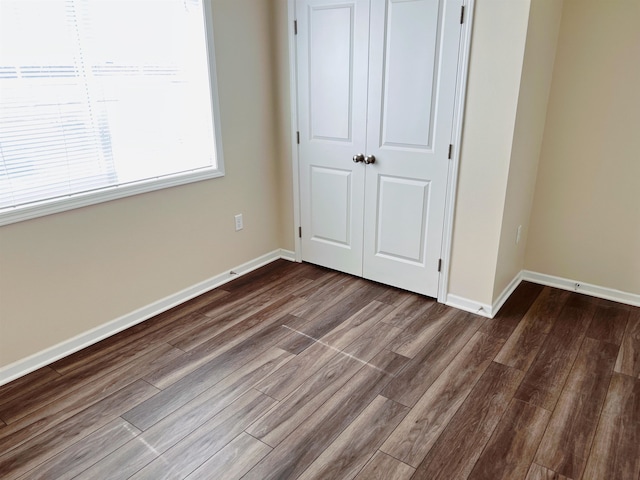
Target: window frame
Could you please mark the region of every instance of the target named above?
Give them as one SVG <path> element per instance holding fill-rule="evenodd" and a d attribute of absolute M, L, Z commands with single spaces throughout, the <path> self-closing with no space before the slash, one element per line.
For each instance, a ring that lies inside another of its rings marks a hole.
<path fill-rule="evenodd" d="M 225 176 L 222 140 L 216 63 L 215 54 L 212 8 L 210 0 L 202 0 L 205 30 L 211 104 L 216 162 L 216 167 L 189 172 L 176 173 L 157 178 L 148 179 L 120 185 L 104 187 L 92 190 L 11 207 L 0 213 L 0 226 L 6 225 L 114 200 L 163 189 Z"/>

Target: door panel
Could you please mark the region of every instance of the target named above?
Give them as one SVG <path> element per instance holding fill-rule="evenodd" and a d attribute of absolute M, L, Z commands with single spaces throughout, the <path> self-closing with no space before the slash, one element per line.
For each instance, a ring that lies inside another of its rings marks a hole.
<path fill-rule="evenodd" d="M 459 22 L 460 2 L 444 0 L 388 0 L 372 3 L 371 26 L 367 154 L 376 156 L 376 163 L 367 166 L 365 185 L 365 200 L 363 274 L 366 278 L 436 297 L 439 277 L 438 264 L 441 250 L 447 180 L 449 169 L 448 151 L 451 140 L 460 27 Z"/>
<path fill-rule="evenodd" d="M 414 264 L 420 267 L 424 266 L 425 252 L 425 241 L 424 241 L 429 203 L 429 192 L 430 182 L 379 175 L 377 196 L 378 202 L 376 224 L 376 242 L 375 255 L 390 260 Z"/>
<path fill-rule="evenodd" d="M 351 244 L 352 229 L 350 224 L 351 208 L 352 173 L 348 171 L 313 166 L 311 170 L 311 240 L 348 248 Z"/>
<path fill-rule="evenodd" d="M 302 229 L 302 260 L 357 275 L 362 275 L 362 261 L 365 165 L 351 161 L 355 154 L 364 153 L 366 142 L 366 127 L 369 21 L 369 2 L 362 0 L 341 1 L 331 0 L 296 0 L 298 29 L 297 42 L 298 97 L 300 142 L 299 149 L 300 165 L 299 169 Z"/>
<path fill-rule="evenodd" d="M 433 110 L 434 83 L 438 38 L 438 13 L 439 2 L 434 0 L 394 1 L 389 2 L 385 27 L 383 66 L 384 71 L 383 110 L 380 116 L 381 145 L 414 148 L 427 148 L 431 146 L 431 129 Z"/>
<path fill-rule="evenodd" d="M 309 81 L 311 128 L 311 138 L 341 141 L 350 141 L 352 121 L 350 99 L 353 86 L 351 80 L 353 30 L 352 25 L 353 5 L 342 5 L 331 8 L 314 8 L 309 10 L 309 50 L 310 76 Z"/>

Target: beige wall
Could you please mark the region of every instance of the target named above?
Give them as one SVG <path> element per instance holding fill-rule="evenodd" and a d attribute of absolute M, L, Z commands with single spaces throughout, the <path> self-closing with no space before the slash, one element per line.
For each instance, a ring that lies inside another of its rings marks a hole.
<path fill-rule="evenodd" d="M 636 0 L 565 0 L 545 131 L 525 262 L 526 269 L 637 294 L 640 293 L 640 2 Z"/>
<path fill-rule="evenodd" d="M 281 247 L 281 225 L 280 210 L 283 199 L 281 194 L 273 113 L 276 106 L 273 95 L 272 39 L 271 4 L 262 0 L 213 0 L 214 22 L 226 177 L 123 199 L 11 225 L 0 228 L 0 368 L 220 273 L 232 267 Z M 235 233 L 233 219 L 235 213 L 244 213 L 245 230 Z"/>
<path fill-rule="evenodd" d="M 495 278 L 493 289 L 493 302 L 497 299 L 505 289 L 524 267 L 525 249 L 527 242 L 529 220 L 533 201 L 536 178 L 545 122 L 548 100 L 552 77 L 562 10 L 562 0 L 532 0 L 531 4 L 515 125 L 500 238 Z M 516 245 L 517 228 L 522 225 L 520 240 Z"/>
<path fill-rule="evenodd" d="M 476 0 L 461 155 L 448 293 L 481 303 L 492 304 L 500 234 L 515 124 L 530 4 L 530 0 Z"/>

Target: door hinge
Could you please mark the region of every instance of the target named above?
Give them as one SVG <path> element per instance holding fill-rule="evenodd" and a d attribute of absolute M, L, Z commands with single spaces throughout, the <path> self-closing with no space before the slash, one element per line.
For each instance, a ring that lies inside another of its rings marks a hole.
<path fill-rule="evenodd" d="M 438 262 L 438 272 L 441 272 L 442 268 L 442 259 L 439 259 Z"/>
<path fill-rule="evenodd" d="M 451 159 L 452 157 L 453 145 L 451 144 L 449 145 L 448 154 L 448 159 Z"/>
<path fill-rule="evenodd" d="M 464 14 L 465 8 L 464 4 L 461 8 L 460 23 L 461 24 L 465 23 L 464 22 Z"/>
<path fill-rule="evenodd" d="M 300 133 L 298 130 L 296 133 L 297 144 L 300 144 Z"/>
<path fill-rule="evenodd" d="M 294 20 L 294 35 L 297 35 L 298 31 L 297 24 L 297 20 Z"/>
<path fill-rule="evenodd" d="M 299 227 L 298 232 L 299 234 L 299 238 L 302 238 L 302 227 Z"/>

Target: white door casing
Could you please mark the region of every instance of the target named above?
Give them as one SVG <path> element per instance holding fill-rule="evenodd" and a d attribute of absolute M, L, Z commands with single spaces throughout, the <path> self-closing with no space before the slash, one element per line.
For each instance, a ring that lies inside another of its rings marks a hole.
<path fill-rule="evenodd" d="M 297 114 L 300 137 L 298 156 L 302 259 L 342 271 L 431 296 L 437 296 L 448 181 L 451 163 L 448 158 L 453 126 L 460 39 L 460 0 L 354 0 L 347 2 L 324 0 L 295 0 L 298 31 L 296 38 Z M 377 158 L 374 164 L 353 163 L 351 158 L 359 153 Z"/>

